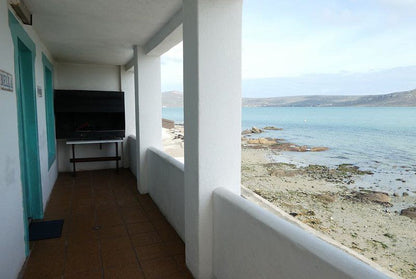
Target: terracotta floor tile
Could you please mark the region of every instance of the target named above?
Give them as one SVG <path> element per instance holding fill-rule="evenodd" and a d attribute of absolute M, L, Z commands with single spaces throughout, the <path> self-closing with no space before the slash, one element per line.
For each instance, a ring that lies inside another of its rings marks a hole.
<path fill-rule="evenodd" d="M 161 229 L 159 229 L 158 232 L 160 236 L 160 238 L 164 241 L 168 242 L 169 241 L 181 241 L 181 239 L 174 229 L 171 227 L 167 228 Z"/>
<path fill-rule="evenodd" d="M 121 210 L 132 211 L 137 211 L 143 213 L 145 213 L 144 209 L 140 206 L 139 202 L 136 199 L 136 202 L 129 205 L 121 206 L 120 204 Z M 129 194 L 130 196 L 134 196 L 133 194 Z"/>
<path fill-rule="evenodd" d="M 118 211 L 118 205 L 115 200 L 101 199 L 96 199 L 95 202 L 95 207 L 97 211 L 110 210 Z"/>
<path fill-rule="evenodd" d="M 162 240 L 159 235 L 156 231 L 150 231 L 152 232 L 148 232 L 132 235 L 131 238 L 132 242 L 135 248 L 136 247 L 146 246 L 162 242 Z"/>
<path fill-rule="evenodd" d="M 148 217 L 143 213 L 140 211 L 131 210 L 128 208 L 123 208 L 121 211 L 123 218 L 126 223 L 135 223 L 148 221 Z"/>
<path fill-rule="evenodd" d="M 150 260 L 146 261 L 142 261 L 140 262 L 146 277 L 146 278 L 155 279 L 160 279 L 165 278 L 178 272 L 179 271 L 177 267 L 176 263 L 173 258 L 160 258 L 158 259 Z"/>
<path fill-rule="evenodd" d="M 162 278 L 167 279 L 192 279 L 194 278 L 190 272 L 186 270 L 187 271 L 182 271 L 176 272 L 172 274 L 168 275 L 165 277 Z"/>
<path fill-rule="evenodd" d="M 171 226 L 166 219 L 162 219 L 164 220 L 150 220 L 151 224 L 152 223 L 156 230 L 167 230 L 171 228 Z"/>
<path fill-rule="evenodd" d="M 158 210 L 158 209 L 154 202 L 153 201 L 149 201 L 145 200 L 147 201 L 140 202 L 140 204 L 146 212 L 149 212 Z"/>
<path fill-rule="evenodd" d="M 185 246 L 183 242 L 176 241 L 172 241 L 170 242 L 165 242 L 164 244 L 166 248 L 168 254 L 172 256 L 176 255 L 185 254 Z"/>
<path fill-rule="evenodd" d="M 63 237 L 59 238 L 50 239 L 35 241 L 33 242 L 35 246 L 37 251 L 40 250 L 47 248 L 53 248 L 60 249 L 64 250 L 65 248 L 66 242 L 65 238 L 61 238 Z"/>
<path fill-rule="evenodd" d="M 67 253 L 67 257 L 65 267 L 65 273 L 71 273 L 91 271 L 97 271 L 101 270 L 101 264 L 100 257 L 98 251 L 96 252 L 83 253 L 75 252 L 71 253 L 69 252 Z"/>
<path fill-rule="evenodd" d="M 173 258 L 175 261 L 179 270 L 187 270 L 186 263 L 186 261 L 185 254 L 179 254 L 174 256 L 173 257 Z"/>
<path fill-rule="evenodd" d="M 115 267 L 123 267 L 127 265 L 133 264 L 137 264 L 137 261 L 136 256 L 132 248 L 128 249 L 124 249 L 115 251 L 111 253 L 103 253 L 102 256 L 103 265 L 105 269 Z"/>
<path fill-rule="evenodd" d="M 65 246 L 63 245 L 56 246 L 54 245 L 44 245 L 36 243 L 34 243 L 33 249 L 31 252 L 30 257 L 30 261 L 38 260 L 43 261 L 43 259 L 52 259 L 56 257 L 58 259 L 64 259 L 65 255 Z"/>
<path fill-rule="evenodd" d="M 78 230 L 74 228 L 71 225 L 71 228 L 67 236 L 66 237 L 69 243 L 70 242 L 85 242 L 92 241 L 98 238 L 97 231 L 94 230 L 92 226 L 90 229 L 85 228 L 79 229 Z"/>
<path fill-rule="evenodd" d="M 136 247 L 136 252 L 139 259 L 139 261 L 155 259 L 160 258 L 167 257 L 170 255 L 169 254 L 164 243 L 159 243 L 157 244 L 140 247 Z"/>
<path fill-rule="evenodd" d="M 127 231 L 124 225 L 108 226 L 104 225 L 98 230 L 98 234 L 100 238 L 100 239 L 109 238 L 116 238 L 127 237 Z"/>
<path fill-rule="evenodd" d="M 135 265 L 130 265 L 117 268 L 109 268 L 104 270 L 104 275 L 105 279 L 143 279 L 145 278 L 143 272 L 142 272 L 137 264 L 133 264 Z"/>
<path fill-rule="evenodd" d="M 129 238 L 127 237 L 122 237 L 120 238 L 116 238 L 102 239 L 101 242 L 101 251 L 102 255 L 116 253 L 121 250 L 127 250 L 132 249 L 132 245 Z"/>
<path fill-rule="evenodd" d="M 141 223 L 136 223 L 128 224 L 127 226 L 129 234 L 132 235 L 138 234 L 142 233 L 155 231 L 155 229 L 151 222 L 139 222 Z"/>
<path fill-rule="evenodd" d="M 95 239 L 87 239 L 85 240 L 79 240 L 81 241 L 73 240 L 68 240 L 67 243 L 67 253 L 75 254 L 77 253 L 81 254 L 86 253 L 94 253 L 99 252 L 99 241 Z"/>
<path fill-rule="evenodd" d="M 57 256 L 43 255 L 40 257 L 33 257 L 31 256 L 25 270 L 24 278 L 33 279 L 54 278 L 62 275 L 64 268 L 64 257 L 59 255 Z"/>
<path fill-rule="evenodd" d="M 45 219 L 65 219 L 63 236 L 59 239 L 47 240 L 33 243 L 33 248 L 24 273 L 24 278 L 38 279 L 73 278 L 79 279 L 86 278 L 121 278 L 126 279 L 133 278 L 192 278 L 185 265 L 184 244 L 161 213 L 149 195 L 140 195 L 136 189 L 137 185 L 135 178 L 129 171 L 121 170 L 119 176 L 112 170 L 78 172 L 76 178 L 72 178 L 71 173 L 60 174 L 51 195 L 45 214 Z M 138 258 L 142 267 L 141 271 L 138 262 Z M 100 228 L 95 227 L 100 224 Z"/>
<path fill-rule="evenodd" d="M 99 226 L 112 226 L 119 225 L 123 224 L 123 221 L 121 217 L 118 212 L 110 211 L 112 212 L 107 212 L 103 211 L 105 212 L 97 212 L 97 216 L 96 219 L 95 224 Z"/>
<path fill-rule="evenodd" d="M 159 220 L 164 220 L 165 218 L 162 213 L 158 210 L 153 210 L 149 211 L 145 211 L 147 216 L 150 220 L 158 221 Z"/>
<path fill-rule="evenodd" d="M 103 277 L 103 275 L 101 271 L 86 271 L 82 272 L 70 273 L 64 275 L 64 279 L 102 279 Z"/>

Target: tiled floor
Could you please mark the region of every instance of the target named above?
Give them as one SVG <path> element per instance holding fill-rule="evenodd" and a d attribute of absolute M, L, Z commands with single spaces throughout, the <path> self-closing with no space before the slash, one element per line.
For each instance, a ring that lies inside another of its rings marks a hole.
<path fill-rule="evenodd" d="M 62 237 L 58 239 L 46 240 L 34 242 L 30 256 L 24 270 L 23 278 L 37 279 L 60 278 L 106 278 L 118 278 L 122 279 L 137 278 L 193 278 L 185 265 L 184 244 L 174 230 L 169 224 L 148 195 L 138 195 L 135 178 L 128 170 L 122 170 L 117 175 L 113 169 L 104 171 L 78 172 L 76 179 L 69 174 L 60 174 L 52 193 L 45 214 L 45 220 L 60 219 L 65 219 Z"/>

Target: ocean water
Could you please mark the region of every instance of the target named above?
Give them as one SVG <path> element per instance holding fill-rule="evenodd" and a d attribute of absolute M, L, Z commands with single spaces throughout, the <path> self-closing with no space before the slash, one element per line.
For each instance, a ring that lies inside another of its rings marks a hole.
<path fill-rule="evenodd" d="M 298 107 L 294 108 L 290 107 L 264 107 L 260 108 L 242 108 L 242 130 L 255 126 L 259 128 L 267 126 L 275 126 L 284 129 L 280 131 L 268 131 L 259 135 L 261 137 L 270 137 L 282 139 L 300 145 L 329 147 L 328 151 L 311 153 L 283 152 L 273 157 L 274 161 L 293 163 L 299 165 L 317 164 L 330 166 L 334 166 L 346 163 L 356 165 L 363 169 L 373 171 L 374 175 L 361 177 L 351 186 L 397 193 L 407 192 L 412 196 L 416 190 L 416 107 L 406 108 L 399 108 L 379 107 L 375 108 L 361 107 L 340 107 L 334 108 Z M 179 108 L 163 108 L 163 117 L 173 120 L 178 123 L 183 123 L 183 110 Z"/>

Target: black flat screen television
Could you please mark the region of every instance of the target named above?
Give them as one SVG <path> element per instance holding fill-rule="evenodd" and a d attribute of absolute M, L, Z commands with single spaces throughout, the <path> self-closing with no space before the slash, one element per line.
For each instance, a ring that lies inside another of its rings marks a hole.
<path fill-rule="evenodd" d="M 54 99 L 55 118 L 56 128 L 56 135 L 57 139 L 86 140 L 96 140 L 117 139 L 125 137 L 125 117 L 124 92 L 106 91 L 67 90 L 55 90 Z"/>

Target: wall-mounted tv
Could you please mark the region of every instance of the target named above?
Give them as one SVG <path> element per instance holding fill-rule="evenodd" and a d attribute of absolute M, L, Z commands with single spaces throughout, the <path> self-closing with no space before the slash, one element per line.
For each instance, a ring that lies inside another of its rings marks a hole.
<path fill-rule="evenodd" d="M 125 137 L 125 117 L 124 92 L 106 91 L 67 90 L 55 90 L 54 98 L 56 133 L 57 139 L 99 140 L 108 139 L 118 139 Z"/>

